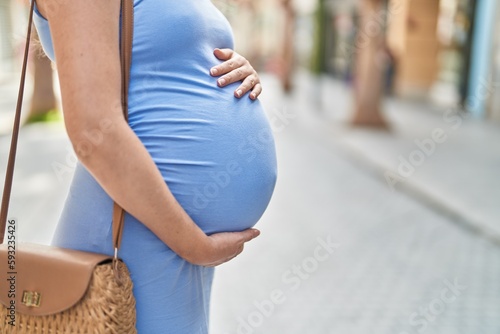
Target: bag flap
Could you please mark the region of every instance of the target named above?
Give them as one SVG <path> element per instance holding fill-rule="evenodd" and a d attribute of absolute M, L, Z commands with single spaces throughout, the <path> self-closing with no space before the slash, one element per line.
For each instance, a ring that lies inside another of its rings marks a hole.
<path fill-rule="evenodd" d="M 111 256 L 100 254 L 84 252 L 49 246 L 26 243 L 17 243 L 15 251 L 6 244 L 0 244 L 0 303 L 6 307 L 12 309 L 21 314 L 40 316 L 57 313 L 72 307 L 84 296 L 89 285 L 95 266 L 103 262 L 112 260 Z"/>

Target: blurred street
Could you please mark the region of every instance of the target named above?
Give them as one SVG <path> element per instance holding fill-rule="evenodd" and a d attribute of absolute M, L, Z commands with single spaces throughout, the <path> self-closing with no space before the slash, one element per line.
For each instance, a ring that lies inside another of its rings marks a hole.
<path fill-rule="evenodd" d="M 213 292 L 212 333 L 217 334 L 334 334 L 411 334 L 415 333 L 458 334 L 498 334 L 500 330 L 500 181 L 498 174 L 500 159 L 500 132 L 498 123 L 476 120 L 435 106 L 389 98 L 384 107 L 386 117 L 391 125 L 389 131 L 350 127 L 348 120 L 352 109 L 350 91 L 342 83 L 326 77 L 317 80 L 300 71 L 294 81 L 296 88 L 292 95 L 284 95 L 277 80 L 272 76 L 265 76 L 263 100 L 274 129 L 278 155 L 279 175 L 277 187 L 267 212 L 257 226 L 263 234 L 250 244 L 241 256 L 218 269 Z M 19 220 L 18 240 L 49 243 L 68 188 L 75 161 L 62 124 L 38 124 L 24 127 L 21 133 L 15 181 L 10 216 Z M 12 116 L 16 81 L 1 85 L 2 96 L 10 96 L 0 104 L 0 172 L 4 175 L 9 141 L 6 124 Z"/>

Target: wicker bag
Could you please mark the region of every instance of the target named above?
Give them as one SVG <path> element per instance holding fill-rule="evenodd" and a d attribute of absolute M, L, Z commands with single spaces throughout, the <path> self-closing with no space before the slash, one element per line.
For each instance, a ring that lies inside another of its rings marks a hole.
<path fill-rule="evenodd" d="M 132 291 L 132 283 L 127 267 L 118 257 L 124 221 L 124 210 L 115 203 L 112 216 L 114 256 L 79 251 L 48 246 L 16 242 L 16 225 L 14 220 L 7 220 L 20 121 L 20 116 L 35 0 L 32 0 L 20 88 L 0 214 L 0 242 L 6 241 L 0 245 L 0 334 L 132 334 L 137 333 L 136 328 L 135 300 Z M 121 11 L 122 18 L 121 51 L 122 85 L 122 102 L 125 118 L 128 110 L 128 85 L 131 56 L 133 21 L 133 0 L 122 0 Z"/>

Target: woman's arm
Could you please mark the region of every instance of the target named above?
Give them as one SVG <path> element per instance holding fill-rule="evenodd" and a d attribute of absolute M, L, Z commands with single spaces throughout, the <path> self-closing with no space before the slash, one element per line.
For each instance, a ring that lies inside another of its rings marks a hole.
<path fill-rule="evenodd" d="M 244 243 L 256 237 L 259 232 L 253 229 L 236 233 L 224 233 L 207 237 L 180 206 L 166 185 L 158 169 L 146 149 L 124 119 L 120 101 L 121 72 L 119 62 L 119 22 L 120 0 L 38 0 L 38 7 L 49 21 L 57 63 L 66 127 L 77 156 L 104 189 L 118 204 L 144 224 L 174 251 L 189 262 L 201 265 L 216 265 L 227 261 L 240 253 Z"/>

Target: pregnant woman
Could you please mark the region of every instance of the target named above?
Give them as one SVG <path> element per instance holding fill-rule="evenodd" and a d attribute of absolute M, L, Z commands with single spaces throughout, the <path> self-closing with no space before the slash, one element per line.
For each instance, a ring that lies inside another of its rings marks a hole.
<path fill-rule="evenodd" d="M 274 143 L 270 127 L 257 97 L 261 89 L 258 76 L 245 59 L 233 52 L 233 39 L 230 24 L 209 0 L 134 0 L 134 35 L 129 93 L 129 123 L 125 121 L 121 110 L 119 50 L 120 0 L 37 0 L 35 23 L 45 52 L 57 65 L 67 132 L 79 160 L 64 210 L 53 240 L 54 246 L 111 254 L 111 220 L 113 199 L 127 211 L 120 255 L 130 269 L 137 305 L 137 327 L 139 334 L 192 334 L 208 332 L 210 292 L 215 266 L 230 260 L 242 252 L 244 243 L 256 237 L 260 233 L 252 228 L 267 208 L 276 182 L 276 164 Z"/>

